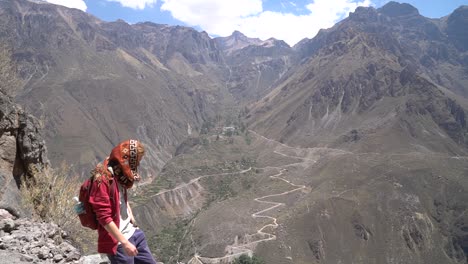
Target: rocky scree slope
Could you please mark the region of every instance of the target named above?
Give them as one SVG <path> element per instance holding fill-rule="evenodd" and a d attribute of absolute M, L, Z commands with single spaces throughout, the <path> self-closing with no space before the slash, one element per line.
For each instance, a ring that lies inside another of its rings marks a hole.
<path fill-rule="evenodd" d="M 79 251 L 69 243 L 64 240 L 66 234 L 62 231 L 56 225 L 43 223 L 33 222 L 24 218 L 16 219 L 4 209 L 0 209 L 0 255 L 4 263 L 77 263 L 81 256 Z"/>

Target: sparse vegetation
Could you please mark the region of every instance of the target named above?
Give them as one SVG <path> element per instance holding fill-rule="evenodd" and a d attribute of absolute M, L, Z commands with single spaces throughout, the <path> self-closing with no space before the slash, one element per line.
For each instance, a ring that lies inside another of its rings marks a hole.
<path fill-rule="evenodd" d="M 241 182 L 241 185 L 244 190 L 248 190 L 252 188 L 254 182 L 250 177 L 248 178 L 244 177 Z"/>
<path fill-rule="evenodd" d="M 241 128 L 236 128 L 237 132 L 228 137 L 223 131 L 222 125 L 219 130 L 206 131 L 206 134 L 200 134 L 198 138 L 190 142 L 184 150 L 167 163 L 153 183 L 146 185 L 133 201 L 137 200 L 137 206 L 146 203 L 150 196 L 162 190 L 172 189 L 181 184 L 186 183 L 198 177 L 209 176 L 200 178 L 200 183 L 203 187 L 202 194 L 205 198 L 201 211 L 220 201 L 234 197 L 246 189 L 252 190 L 257 180 L 253 176 L 254 172 L 238 173 L 255 166 L 257 158 L 244 150 L 251 150 L 245 143 L 243 134 L 237 135 Z M 173 219 L 168 223 L 147 231 L 148 243 L 157 260 L 166 263 L 176 263 L 180 261 L 186 261 L 193 256 L 202 239 L 194 234 L 191 220 Z M 215 123 L 224 121 L 215 119 L 203 125 L 206 129 Z M 228 144 L 230 139 L 233 144 Z"/>
<path fill-rule="evenodd" d="M 209 197 L 207 202 L 208 204 L 216 200 L 223 200 L 236 195 L 236 191 L 231 187 L 231 183 L 233 182 L 233 177 L 222 177 L 222 176 L 218 179 L 210 179 L 209 183 L 208 184 Z"/>
<path fill-rule="evenodd" d="M 234 135 L 234 131 L 230 130 L 227 130 L 225 133 L 226 136 L 228 137 L 232 137 Z"/>
<path fill-rule="evenodd" d="M 244 129 L 245 133 L 244 134 L 244 138 L 247 145 L 250 145 L 252 141 L 252 139 L 248 130 L 246 130 L 246 132 Z"/>
<path fill-rule="evenodd" d="M 232 138 L 234 136 L 244 135 L 244 136 L 248 145 L 252 141 L 248 134 L 248 130 L 246 125 L 243 120 L 243 115 L 239 111 L 234 109 L 231 109 L 222 115 L 218 114 L 213 118 L 209 118 L 205 120 L 200 129 L 200 135 L 216 135 L 216 141 L 219 141 L 221 139 L 221 135 L 228 138 L 226 141 L 229 144 L 233 144 L 234 142 Z"/>
<path fill-rule="evenodd" d="M 178 263 L 182 259 L 189 257 L 191 252 L 190 253 L 191 246 L 189 238 L 189 235 L 191 227 L 191 219 L 184 219 L 176 222 L 173 225 L 165 227 L 157 234 L 148 241 L 151 248 L 151 251 L 155 253 L 158 258 L 157 260 L 166 263 Z"/>
<path fill-rule="evenodd" d="M 200 134 L 208 134 L 214 126 L 214 122 L 211 120 L 206 120 L 202 125 L 200 130 Z"/>
<path fill-rule="evenodd" d="M 255 255 L 254 255 L 251 257 L 245 254 L 243 254 L 232 263 L 235 264 L 265 264 L 265 263 L 262 259 Z"/>
<path fill-rule="evenodd" d="M 241 159 L 240 164 L 241 162 L 242 167 L 246 168 L 253 167 L 255 166 L 256 162 L 250 158 L 243 156 Z"/>
<path fill-rule="evenodd" d="M 33 173 L 33 177 L 23 179 L 21 187 L 22 202 L 24 207 L 34 213 L 33 217 L 48 222 L 54 222 L 67 232 L 70 238 L 75 244 L 79 248 L 85 253 L 95 252 L 96 248 L 97 235 L 96 231 L 89 230 L 81 226 L 78 218 L 74 211 L 73 207 L 75 203 L 73 196 L 78 195 L 78 191 L 81 184 L 81 181 L 78 176 L 71 176 L 67 167 L 64 165 L 59 169 L 53 170 L 37 171 Z"/>
<path fill-rule="evenodd" d="M 204 205 L 205 208 L 209 206 L 212 202 L 217 201 L 224 200 L 237 195 L 240 187 L 245 189 L 249 189 L 252 187 L 253 181 L 248 177 L 242 174 L 240 175 L 233 175 L 226 176 L 214 176 L 205 182 L 205 184 L 207 187 L 209 195 Z M 237 171 L 251 167 L 255 165 L 254 161 L 246 157 L 242 157 L 240 161 L 237 161 L 231 164 L 225 164 L 229 169 L 229 171 Z M 240 185 L 239 187 L 238 181 L 240 178 Z"/>

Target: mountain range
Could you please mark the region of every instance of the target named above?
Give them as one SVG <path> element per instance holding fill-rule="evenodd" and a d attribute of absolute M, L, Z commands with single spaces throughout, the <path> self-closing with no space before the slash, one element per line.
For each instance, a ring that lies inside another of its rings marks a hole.
<path fill-rule="evenodd" d="M 147 145 L 148 153 L 143 164 L 147 181 L 136 190 L 135 213 L 145 229 L 158 257 L 166 263 L 227 263 L 242 254 L 256 254 L 269 263 L 468 263 L 467 172 L 468 131 L 466 120 L 468 105 L 468 6 L 462 6 L 446 17 L 431 19 L 424 17 L 412 5 L 391 2 L 378 9 L 361 7 L 331 28 L 322 30 L 312 39 L 304 39 L 293 47 L 277 39 L 262 40 L 249 38 L 237 31 L 228 37 L 211 38 L 208 34 L 188 27 L 161 25 L 148 22 L 129 25 L 123 21 L 105 22 L 79 10 L 28 0 L 0 0 L 0 40 L 13 47 L 13 56 L 22 84 L 9 92 L 18 103 L 42 121 L 49 158 L 54 166 L 65 160 L 83 173 L 106 156 L 112 147 L 124 138 L 137 137 Z"/>

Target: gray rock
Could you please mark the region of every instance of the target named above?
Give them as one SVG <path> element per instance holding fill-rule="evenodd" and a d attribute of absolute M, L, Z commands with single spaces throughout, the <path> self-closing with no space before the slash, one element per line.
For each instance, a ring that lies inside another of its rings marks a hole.
<path fill-rule="evenodd" d="M 16 238 L 13 237 L 15 236 L 10 235 L 6 235 L 8 236 L 5 236 L 1 238 L 0 239 L 1 242 L 5 242 L 6 243 Z"/>
<path fill-rule="evenodd" d="M 62 251 L 66 253 L 68 253 L 74 250 L 75 248 L 73 246 L 66 242 L 62 242 L 59 246 L 61 250 Z"/>
<path fill-rule="evenodd" d="M 61 236 L 62 232 L 58 226 L 54 224 L 32 222 L 27 219 L 21 218 L 16 220 L 10 219 L 5 219 L 0 222 L 5 223 L 10 226 L 14 226 L 15 230 L 10 233 L 3 231 L 6 234 L 0 238 L 0 263 L 79 263 L 81 256 L 80 251 L 67 241 L 59 242 L 48 237 Z M 104 259 L 97 262 L 85 262 L 88 263 L 107 263 Z M 9 256 L 4 258 L 1 256 Z M 12 229 L 10 227 L 6 229 Z"/>
<path fill-rule="evenodd" d="M 41 245 L 39 242 L 36 241 L 32 242 L 27 246 L 32 249 L 33 248 L 40 247 Z"/>
<path fill-rule="evenodd" d="M 14 264 L 18 264 L 31 263 L 34 261 L 34 257 L 27 255 L 22 254 L 8 251 L 2 250 L 0 250 L 0 258 L 2 261 L 2 263 Z"/>
<path fill-rule="evenodd" d="M 45 142 L 42 137 L 38 120 L 32 116 L 22 111 L 19 114 L 19 127 L 17 137 L 18 151 L 25 168 L 27 169 L 26 174 L 33 177 L 35 172 L 40 172 L 44 170 L 48 165 L 47 153 L 46 149 Z"/>
<path fill-rule="evenodd" d="M 38 247 L 34 247 L 36 248 L 32 248 L 29 253 L 34 255 L 38 255 L 40 251 L 40 248 Z"/>
<path fill-rule="evenodd" d="M 32 262 L 34 261 L 34 257 L 27 255 L 23 254 L 22 256 L 21 254 L 20 260 L 27 262 Z"/>
<path fill-rule="evenodd" d="M 42 247 L 41 247 L 37 255 L 40 259 L 45 259 L 49 258 L 50 250 L 51 249 L 45 246 L 44 246 Z"/>
<path fill-rule="evenodd" d="M 5 231 L 9 233 L 14 230 L 15 226 L 15 223 L 13 219 L 9 218 L 10 219 L 4 219 L 0 221 L 0 229 Z"/>
<path fill-rule="evenodd" d="M 100 254 L 94 254 L 96 255 L 91 255 L 82 257 L 79 262 L 81 264 L 105 264 L 110 263 L 110 262 L 106 255 Z"/>
<path fill-rule="evenodd" d="M 0 209 L 0 220 L 7 219 L 13 219 L 14 217 L 11 213 L 4 209 Z"/>
<path fill-rule="evenodd" d="M 75 250 L 69 253 L 66 253 L 65 256 L 67 261 L 75 261 L 80 259 L 81 257 L 81 255 L 78 250 Z"/>
<path fill-rule="evenodd" d="M 58 262 L 62 260 L 63 259 L 63 255 L 61 254 L 56 254 L 58 255 L 54 255 L 53 260 L 56 262 Z"/>
<path fill-rule="evenodd" d="M 5 191 L 0 194 L 0 206 L 3 210 L 0 213 L 0 219 L 12 218 L 6 214 L 4 209 L 13 215 L 17 217 L 25 212 L 21 212 L 19 201 L 19 187 L 23 176 L 32 177 L 39 172 L 43 171 L 49 165 L 45 143 L 39 129 L 40 126 L 38 120 L 24 111 L 21 107 L 13 102 L 11 98 L 0 92 L 0 144 L 2 147 L 0 149 L 0 188 Z"/>

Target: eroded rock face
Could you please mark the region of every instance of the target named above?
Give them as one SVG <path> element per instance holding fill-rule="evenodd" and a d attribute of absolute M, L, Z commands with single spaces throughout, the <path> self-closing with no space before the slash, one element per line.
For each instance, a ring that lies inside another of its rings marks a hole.
<path fill-rule="evenodd" d="M 448 25 L 447 32 L 449 37 L 455 44 L 458 49 L 462 51 L 468 51 L 468 44 L 467 29 L 465 25 L 468 23 L 468 6 L 463 6 L 455 10 L 449 17 L 447 24 Z"/>
<path fill-rule="evenodd" d="M 13 102 L 10 97 L 0 91 L 0 191 L 0 205 L 9 207 L 14 212 L 18 213 L 19 207 L 19 186 L 23 177 L 34 177 L 35 173 L 39 172 L 48 166 L 45 143 L 39 130 L 39 121 L 21 109 L 22 108 Z"/>

